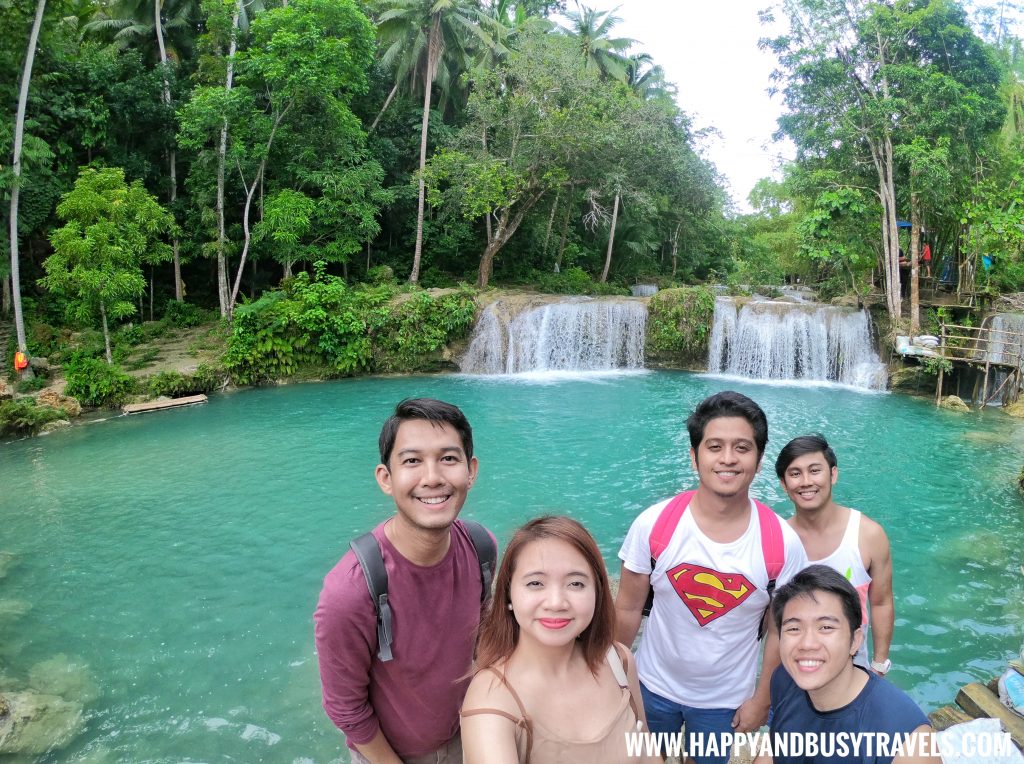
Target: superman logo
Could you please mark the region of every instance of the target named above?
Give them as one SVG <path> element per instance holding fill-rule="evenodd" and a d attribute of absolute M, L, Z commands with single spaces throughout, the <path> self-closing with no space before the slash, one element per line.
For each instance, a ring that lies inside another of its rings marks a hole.
<path fill-rule="evenodd" d="M 745 601 L 756 588 L 743 574 L 724 574 L 708 568 L 688 563 L 683 563 L 668 571 L 668 578 L 678 595 L 702 627 L 727 613 Z"/>

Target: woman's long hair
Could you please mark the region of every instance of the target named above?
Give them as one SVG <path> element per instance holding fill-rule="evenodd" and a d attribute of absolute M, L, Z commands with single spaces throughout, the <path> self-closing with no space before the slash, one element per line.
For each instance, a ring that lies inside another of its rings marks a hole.
<path fill-rule="evenodd" d="M 511 656 L 519 639 L 519 626 L 514 613 L 509 609 L 511 584 L 520 552 L 530 542 L 545 539 L 556 539 L 566 542 L 582 555 L 590 567 L 596 589 L 594 614 L 590 623 L 578 638 L 586 664 L 595 673 L 613 641 L 615 624 L 615 612 L 604 562 L 596 543 L 588 531 L 578 521 L 562 516 L 545 516 L 530 521 L 516 531 L 504 553 L 496 579 L 495 591 L 488 610 L 482 620 L 477 650 L 477 668 L 481 669 L 495 664 Z"/>

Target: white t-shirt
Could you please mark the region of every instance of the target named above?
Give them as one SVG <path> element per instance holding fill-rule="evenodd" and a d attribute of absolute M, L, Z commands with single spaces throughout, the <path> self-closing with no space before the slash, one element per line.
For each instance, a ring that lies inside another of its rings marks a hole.
<path fill-rule="evenodd" d="M 651 574 L 650 535 L 656 520 L 669 501 L 665 500 L 646 509 L 633 523 L 618 555 L 628 570 L 651 576 L 655 600 L 637 652 L 638 673 L 642 682 L 654 693 L 683 705 L 699 708 L 736 708 L 754 694 L 759 646 L 756 635 L 769 599 L 766 589 L 768 577 L 761 545 L 758 512 L 751 499 L 749 526 L 740 538 L 725 545 L 711 540 L 699 529 L 689 508 L 683 515 L 669 543 Z M 780 517 L 785 553 L 784 565 L 775 585 L 779 588 L 808 564 L 797 533 Z"/>

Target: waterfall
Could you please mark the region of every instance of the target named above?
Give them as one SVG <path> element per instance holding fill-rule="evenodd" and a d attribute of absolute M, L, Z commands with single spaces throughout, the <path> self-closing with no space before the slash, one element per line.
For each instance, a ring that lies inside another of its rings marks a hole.
<path fill-rule="evenodd" d="M 886 369 L 873 347 L 868 312 L 809 303 L 799 304 L 771 301 L 749 302 L 739 308 L 730 298 L 720 298 L 716 302 L 709 351 L 709 371 L 763 379 L 829 381 L 867 389 L 885 390 L 887 380 Z"/>
<path fill-rule="evenodd" d="M 1020 338 L 999 332 L 1024 333 L 1024 315 L 1015 313 L 995 313 L 981 324 L 992 330 L 991 338 L 987 354 L 987 360 L 992 363 L 1013 363 L 1015 358 L 1019 358 L 1024 352 Z"/>
<path fill-rule="evenodd" d="M 517 305 L 500 299 L 486 307 L 480 316 L 469 347 L 460 364 L 461 372 L 477 374 L 510 374 L 533 371 L 593 371 L 643 368 L 647 308 L 643 301 L 623 299 L 567 298 L 559 302 L 525 308 L 517 312 Z"/>

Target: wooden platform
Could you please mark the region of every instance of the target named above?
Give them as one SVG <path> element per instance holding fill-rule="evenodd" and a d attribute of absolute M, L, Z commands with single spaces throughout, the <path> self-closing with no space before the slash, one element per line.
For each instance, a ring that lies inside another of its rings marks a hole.
<path fill-rule="evenodd" d="M 166 400 L 161 400 L 142 403 L 128 404 L 122 406 L 122 413 L 127 414 L 147 413 L 149 412 L 195 405 L 208 402 L 207 396 L 204 394 L 189 396 Z"/>
<path fill-rule="evenodd" d="M 1013 741 L 1018 748 L 1024 748 L 1024 718 L 1012 712 L 1000 702 L 994 690 L 995 679 L 987 686 L 976 681 L 961 688 L 956 697 L 956 706 L 946 706 L 938 709 L 929 714 L 929 720 L 935 730 L 942 730 L 959 723 L 985 717 L 999 719 L 1005 731 L 1009 732 Z"/>

